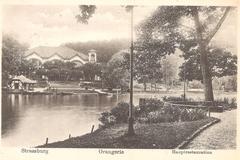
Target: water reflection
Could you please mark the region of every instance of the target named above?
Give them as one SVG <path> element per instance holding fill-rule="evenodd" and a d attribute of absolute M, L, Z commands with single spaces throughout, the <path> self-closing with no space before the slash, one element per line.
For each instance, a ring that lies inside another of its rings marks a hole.
<path fill-rule="evenodd" d="M 39 145 L 45 142 L 46 137 L 48 137 L 50 142 L 66 139 L 68 135 L 77 136 L 90 132 L 92 125 L 98 126 L 99 122 L 98 119 L 101 113 L 101 112 L 109 110 L 116 105 L 117 101 L 116 96 L 111 97 L 94 94 L 80 94 L 68 96 L 44 95 L 26 95 L 2 94 L 2 145 L 13 146 L 25 146 L 29 147 Z M 152 97 L 152 95 L 146 95 L 134 95 L 133 101 L 136 106 L 140 97 Z M 129 95 L 121 95 L 117 100 L 128 102 L 129 100 Z"/>
<path fill-rule="evenodd" d="M 76 136 L 87 133 L 90 131 L 92 125 L 98 126 L 99 122 L 98 119 L 101 112 L 109 110 L 116 105 L 116 97 L 100 96 L 96 94 L 82 95 L 61 96 L 47 95 L 26 95 L 2 94 L 2 145 L 11 146 L 25 146 L 29 147 L 38 145 L 44 143 L 46 137 L 48 137 L 50 142 L 66 139 L 69 134 Z M 128 96 L 126 95 L 121 96 L 121 100 L 128 101 Z"/>

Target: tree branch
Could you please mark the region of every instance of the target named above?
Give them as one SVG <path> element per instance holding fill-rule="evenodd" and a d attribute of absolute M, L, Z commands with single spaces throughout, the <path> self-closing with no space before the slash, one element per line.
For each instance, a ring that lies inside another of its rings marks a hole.
<path fill-rule="evenodd" d="M 225 19 L 231 8 L 229 7 L 227 7 L 223 15 L 215 27 L 206 39 L 205 43 L 206 41 L 206 44 L 210 44 L 209 43 L 214 36 L 217 32 L 221 26 Z"/>
<path fill-rule="evenodd" d="M 202 24 L 200 22 L 199 18 L 198 7 L 194 7 L 192 15 L 195 23 L 196 30 L 197 36 L 197 40 L 199 44 L 202 43 L 203 39 L 202 34 L 203 30 L 202 32 L 203 29 Z"/>

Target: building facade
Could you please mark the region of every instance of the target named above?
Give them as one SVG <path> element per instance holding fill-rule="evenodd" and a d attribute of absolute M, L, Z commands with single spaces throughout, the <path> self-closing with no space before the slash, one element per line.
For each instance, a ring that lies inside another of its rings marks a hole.
<path fill-rule="evenodd" d="M 41 47 L 36 47 L 31 49 L 26 52 L 24 56 L 26 60 L 34 60 L 38 61 L 38 63 L 42 64 L 48 61 L 59 60 L 66 62 L 73 62 L 80 66 L 87 63 L 93 63 L 97 62 L 97 55 L 95 50 L 93 50 L 93 49 L 88 52 L 87 55 L 64 46 L 55 47 L 39 46 Z"/>

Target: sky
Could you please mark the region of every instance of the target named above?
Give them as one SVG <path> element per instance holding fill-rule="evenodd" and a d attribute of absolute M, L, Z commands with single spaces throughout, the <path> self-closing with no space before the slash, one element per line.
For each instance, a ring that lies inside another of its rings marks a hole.
<path fill-rule="evenodd" d="M 101 40 L 122 39 L 129 38 L 130 34 L 130 13 L 126 12 L 124 7 L 118 6 L 97 6 L 96 12 L 87 25 L 78 23 L 75 17 L 78 13 L 79 10 L 77 5 L 75 6 L 68 6 L 8 6 L 4 7 L 3 12 L 3 33 L 13 34 L 19 40 L 26 43 L 30 44 L 30 47 L 33 47 L 41 45 L 53 46 L 57 46 L 63 43 L 68 42 L 88 41 L 95 40 Z M 153 6 L 151 7 L 138 7 L 134 16 L 134 24 L 137 24 L 147 16 L 157 7 Z"/>
<path fill-rule="evenodd" d="M 99 40 L 124 39 L 128 39 L 130 35 L 130 13 L 126 12 L 124 7 L 120 6 L 97 6 L 96 12 L 87 25 L 78 23 L 75 17 L 78 14 L 79 10 L 77 5 L 34 5 L 9 5 L 3 7 L 2 26 L 3 33 L 11 34 L 19 40 L 20 42 L 29 44 L 31 48 L 38 46 L 57 46 L 67 42 L 79 42 Z M 226 46 L 236 53 L 237 17 L 237 11 L 233 10 L 229 14 L 224 23 L 212 41 L 215 44 L 222 46 Z M 139 6 L 135 7 L 134 16 L 134 25 L 136 25 L 151 14 L 158 6 Z"/>

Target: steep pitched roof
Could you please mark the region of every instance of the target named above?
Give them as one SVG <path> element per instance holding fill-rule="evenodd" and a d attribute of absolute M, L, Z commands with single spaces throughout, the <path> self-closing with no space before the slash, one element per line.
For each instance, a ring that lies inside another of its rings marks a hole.
<path fill-rule="evenodd" d="M 31 83 L 32 84 L 37 82 L 34 80 L 29 79 L 22 75 L 18 76 L 16 76 L 11 80 L 19 80 L 23 83 Z"/>
<path fill-rule="evenodd" d="M 60 56 L 65 59 L 69 59 L 75 56 L 79 56 L 80 57 L 84 60 L 88 60 L 88 56 L 82 53 L 78 52 L 74 50 L 64 46 L 54 47 L 42 46 L 38 46 L 40 47 L 36 47 L 29 50 L 25 53 L 25 56 L 31 55 L 31 54 L 35 53 L 39 55 L 40 57 L 44 58 L 48 58 L 54 55 L 55 54 L 59 55 Z"/>

